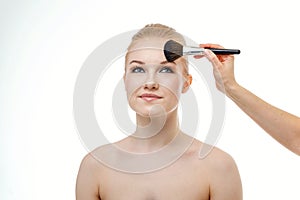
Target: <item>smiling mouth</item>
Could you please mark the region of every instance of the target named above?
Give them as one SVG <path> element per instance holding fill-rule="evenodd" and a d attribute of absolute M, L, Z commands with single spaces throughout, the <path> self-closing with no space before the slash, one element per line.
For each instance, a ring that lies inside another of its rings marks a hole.
<path fill-rule="evenodd" d="M 159 96 L 154 94 L 144 94 L 138 97 L 148 102 L 149 102 L 156 100 L 161 99 L 163 98 Z"/>

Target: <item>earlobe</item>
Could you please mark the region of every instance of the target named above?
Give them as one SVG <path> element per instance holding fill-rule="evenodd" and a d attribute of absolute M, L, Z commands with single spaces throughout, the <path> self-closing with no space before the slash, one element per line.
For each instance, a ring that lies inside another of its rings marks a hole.
<path fill-rule="evenodd" d="M 183 93 L 187 92 L 189 88 L 192 83 L 192 76 L 189 74 L 188 74 L 185 81 L 182 89 L 182 93 Z"/>

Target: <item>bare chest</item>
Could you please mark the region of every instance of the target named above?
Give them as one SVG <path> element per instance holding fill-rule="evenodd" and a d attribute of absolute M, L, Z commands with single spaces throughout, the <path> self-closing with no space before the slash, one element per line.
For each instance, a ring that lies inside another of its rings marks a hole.
<path fill-rule="evenodd" d="M 205 173 L 186 168 L 171 167 L 167 170 L 162 170 L 157 172 L 146 174 L 129 174 L 118 172 L 108 172 L 99 188 L 102 200 L 170 200 L 168 199 L 177 200 L 209 200 L 209 187 L 208 178 Z"/>

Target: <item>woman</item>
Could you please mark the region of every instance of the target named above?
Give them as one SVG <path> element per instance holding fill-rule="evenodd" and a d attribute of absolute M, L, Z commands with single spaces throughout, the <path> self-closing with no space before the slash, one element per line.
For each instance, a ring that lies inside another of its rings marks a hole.
<path fill-rule="evenodd" d="M 172 28 L 159 24 L 149 24 L 142 29 L 133 37 L 125 58 L 125 66 L 124 81 L 129 105 L 136 113 L 136 131 L 128 137 L 111 145 L 100 147 L 89 154 L 82 161 L 77 179 L 76 190 L 77 200 L 116 199 L 138 199 L 190 199 L 201 200 L 216 199 L 229 200 L 233 199 L 237 200 L 242 199 L 242 190 L 240 178 L 236 164 L 230 156 L 216 147 L 203 159 L 198 159 L 199 150 L 203 143 L 182 132 L 179 127 L 178 116 L 178 105 L 180 96 L 188 90 L 193 78 L 188 72 L 187 61 L 183 58 L 178 59 L 174 62 L 167 62 L 163 53 L 163 46 L 167 40 L 172 39 L 184 44 L 184 38 Z M 145 170 L 144 173 L 135 173 L 129 169 L 142 168 L 147 169 L 152 165 L 156 170 L 149 171 Z M 134 157 L 126 157 L 127 154 L 138 155 L 138 160 Z M 153 159 L 146 157 L 154 154 L 158 156 Z M 172 162 L 164 163 L 171 156 Z M 115 147 L 126 153 L 122 154 Z"/>

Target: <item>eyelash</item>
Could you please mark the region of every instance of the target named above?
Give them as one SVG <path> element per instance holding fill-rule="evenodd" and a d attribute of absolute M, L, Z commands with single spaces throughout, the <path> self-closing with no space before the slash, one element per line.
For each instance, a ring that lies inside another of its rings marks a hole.
<path fill-rule="evenodd" d="M 133 73 L 139 73 L 141 72 L 136 72 L 136 70 L 143 70 L 143 74 L 145 72 L 143 68 L 141 67 L 135 66 L 137 67 L 135 67 L 130 71 Z"/>
<path fill-rule="evenodd" d="M 145 73 L 145 70 L 141 67 L 137 66 L 135 67 L 130 71 L 133 73 Z M 169 67 L 166 66 L 161 68 L 159 72 L 166 73 L 174 73 L 174 71 Z M 163 70 L 167 70 L 167 72 L 162 72 Z M 140 72 L 141 69 L 143 72 Z M 139 70 L 138 72 L 136 71 Z"/>
<path fill-rule="evenodd" d="M 168 72 L 163 72 L 166 73 L 174 73 L 174 71 L 169 67 L 165 67 L 167 66 L 163 67 L 160 71 L 161 72 L 163 70 L 168 70 Z"/>

